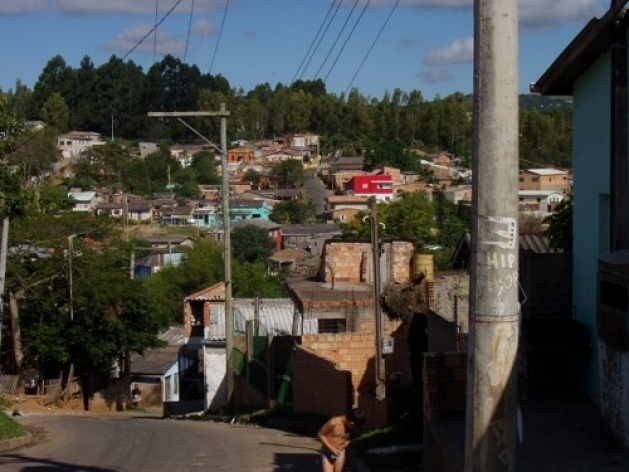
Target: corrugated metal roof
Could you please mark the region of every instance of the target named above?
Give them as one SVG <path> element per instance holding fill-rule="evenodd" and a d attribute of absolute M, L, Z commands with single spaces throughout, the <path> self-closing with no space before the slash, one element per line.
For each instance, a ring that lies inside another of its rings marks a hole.
<path fill-rule="evenodd" d="M 261 299 L 259 306 L 259 319 L 261 325 L 267 333 L 275 336 L 292 334 L 293 322 L 295 307 L 291 299 Z M 239 299 L 234 301 L 234 307 L 235 329 L 237 333 L 244 334 L 246 329 L 246 322 L 255 319 L 255 299 Z M 224 306 L 220 305 L 217 309 L 216 323 L 206 328 L 205 339 L 211 341 L 225 341 L 225 317 Z M 316 319 L 312 320 L 303 320 L 303 334 L 313 334 L 318 332 L 318 324 Z M 301 319 L 298 328 L 298 334 L 302 334 L 302 325 Z"/>
<path fill-rule="evenodd" d="M 551 249 L 547 238 L 542 235 L 534 234 L 519 234 L 519 245 L 520 251 L 524 251 L 536 253 L 543 253 L 556 252 Z"/>
<path fill-rule="evenodd" d="M 163 341 L 167 342 L 169 346 L 181 346 L 185 344 L 185 335 L 183 326 L 172 326 L 167 330 L 161 333 L 158 337 Z"/>
<path fill-rule="evenodd" d="M 146 350 L 143 355 L 136 353 L 132 354 L 131 359 L 131 373 L 136 375 L 140 374 L 159 375 L 163 375 L 177 362 L 179 349 L 179 346 L 170 346 L 162 348 Z"/>

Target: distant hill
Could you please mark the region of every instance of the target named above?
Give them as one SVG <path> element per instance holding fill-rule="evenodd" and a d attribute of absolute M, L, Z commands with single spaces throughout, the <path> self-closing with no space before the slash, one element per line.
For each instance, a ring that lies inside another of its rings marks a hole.
<path fill-rule="evenodd" d="M 547 111 L 553 108 L 557 108 L 563 111 L 571 109 L 573 105 L 572 101 L 572 97 L 550 97 L 533 94 L 521 94 L 519 97 L 520 105 L 521 109 L 530 110 L 536 109 L 540 111 Z"/>

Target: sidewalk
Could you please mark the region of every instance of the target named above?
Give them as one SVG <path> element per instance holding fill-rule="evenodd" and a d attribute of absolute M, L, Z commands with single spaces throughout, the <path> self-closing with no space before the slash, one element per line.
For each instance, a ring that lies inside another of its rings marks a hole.
<path fill-rule="evenodd" d="M 596 407 L 588 401 L 578 396 L 559 395 L 546 395 L 530 399 L 521 407 L 523 423 L 522 441 L 517 452 L 517 471 L 522 472 L 629 472 L 629 450 L 620 447 L 604 432 Z M 440 423 L 437 429 L 440 451 L 436 451 L 439 455 L 444 472 L 460 472 L 464 466 L 465 419 L 463 414 L 458 414 Z"/>

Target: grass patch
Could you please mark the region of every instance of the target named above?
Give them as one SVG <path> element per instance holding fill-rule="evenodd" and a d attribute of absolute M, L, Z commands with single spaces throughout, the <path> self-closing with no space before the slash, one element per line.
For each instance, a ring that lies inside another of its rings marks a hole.
<path fill-rule="evenodd" d="M 7 415 L 4 411 L 0 411 L 0 439 L 7 439 L 21 437 L 26 435 L 26 431 L 23 426 L 18 423 L 12 418 Z"/>
<path fill-rule="evenodd" d="M 414 470 L 422 461 L 422 453 L 418 451 L 411 451 L 386 454 L 369 454 L 367 451 L 378 448 L 386 448 L 394 446 L 403 446 L 418 445 L 422 443 L 422 422 L 413 420 L 406 414 L 394 424 L 385 428 L 366 431 L 352 442 L 352 447 L 359 455 L 367 467 L 371 470 Z"/>

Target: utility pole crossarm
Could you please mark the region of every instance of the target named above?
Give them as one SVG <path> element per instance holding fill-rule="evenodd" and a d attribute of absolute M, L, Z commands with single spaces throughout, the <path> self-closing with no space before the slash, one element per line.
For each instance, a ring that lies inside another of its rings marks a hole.
<path fill-rule="evenodd" d="M 226 117 L 230 116 L 230 111 L 197 111 L 175 112 L 148 112 L 146 116 L 153 117 Z"/>

